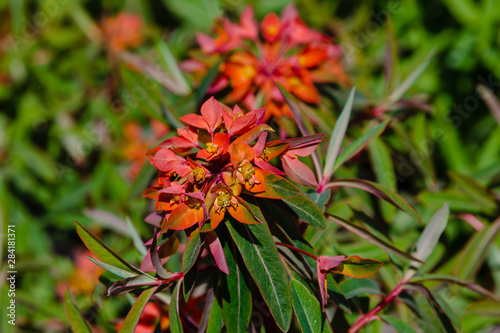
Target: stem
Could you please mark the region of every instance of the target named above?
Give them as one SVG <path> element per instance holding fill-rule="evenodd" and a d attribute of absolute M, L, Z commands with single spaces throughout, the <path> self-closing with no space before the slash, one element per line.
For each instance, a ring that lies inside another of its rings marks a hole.
<path fill-rule="evenodd" d="M 354 325 L 349 329 L 348 333 L 354 333 L 358 332 L 361 328 L 370 322 L 375 319 L 377 313 L 387 306 L 390 302 L 400 294 L 403 289 L 402 287 L 405 281 L 401 281 L 389 295 L 384 299 L 372 310 L 365 314 L 360 316 Z"/>
<path fill-rule="evenodd" d="M 180 272 L 167 279 L 161 281 L 160 285 L 164 285 L 184 277 L 184 272 Z M 210 265 L 212 266 L 207 266 L 199 269 L 197 270 L 197 274 L 198 274 L 212 270 L 216 268 L 216 265 Z"/>
<path fill-rule="evenodd" d="M 300 253 L 310 257 L 314 259 L 315 260 L 319 259 L 314 255 L 306 251 L 299 249 L 295 247 L 294 246 L 279 242 L 276 242 L 276 245 L 285 247 Z"/>

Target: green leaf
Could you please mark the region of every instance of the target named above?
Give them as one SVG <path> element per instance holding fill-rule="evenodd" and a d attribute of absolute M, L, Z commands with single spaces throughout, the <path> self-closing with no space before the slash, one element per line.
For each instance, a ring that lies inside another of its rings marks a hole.
<path fill-rule="evenodd" d="M 92 332 L 88 324 L 81 314 L 77 307 L 72 298 L 73 298 L 68 288 L 66 291 L 64 303 L 67 318 L 70 324 L 72 331 L 76 333 L 90 333 Z"/>
<path fill-rule="evenodd" d="M 105 263 L 95 259 L 91 257 L 86 257 L 97 265 L 110 272 L 119 277 L 124 278 L 130 278 L 135 277 L 138 275 L 136 274 Z"/>
<path fill-rule="evenodd" d="M 195 96 L 196 104 L 197 104 L 201 103 L 204 96 L 205 96 L 206 92 L 212 83 L 218 73 L 221 62 L 222 64 L 222 59 L 221 59 L 211 68 L 201 82 L 199 87 L 196 90 Z"/>
<path fill-rule="evenodd" d="M 320 304 L 314 295 L 300 282 L 293 279 L 291 282 L 291 286 L 293 305 L 300 327 L 304 333 L 314 333 L 316 332 L 321 333 L 322 329 L 322 313 Z"/>
<path fill-rule="evenodd" d="M 352 314 L 352 311 L 349 306 L 347 299 L 340 288 L 340 287 L 333 277 L 332 274 L 328 274 L 327 277 L 327 289 L 328 295 L 330 298 L 332 300 L 345 312 L 350 315 Z"/>
<path fill-rule="evenodd" d="M 190 90 L 188 84 L 179 68 L 176 60 L 169 48 L 167 44 L 163 40 L 159 39 L 155 43 L 158 54 L 161 56 L 160 57 L 161 62 L 168 73 L 172 75 L 180 90 L 180 94 L 184 96 L 189 94 Z"/>
<path fill-rule="evenodd" d="M 348 125 L 352 107 L 355 91 L 353 87 L 332 132 L 328 146 L 328 149 L 325 161 L 325 164 L 323 173 L 323 177 L 328 181 L 332 176 L 338 153 L 346 131 Z"/>
<path fill-rule="evenodd" d="M 234 241 L 240 252 L 247 268 L 250 274 L 253 278 L 278 326 L 284 331 L 288 331 L 292 318 L 292 306 L 291 293 L 285 268 L 282 263 L 272 237 L 266 223 L 249 225 L 245 225 L 235 221 L 227 221 L 226 224 Z"/>
<path fill-rule="evenodd" d="M 221 303 L 220 305 L 217 295 L 214 299 L 210 309 L 210 312 L 206 332 L 220 333 L 224 324 L 224 320 L 222 310 Z"/>
<path fill-rule="evenodd" d="M 221 284 L 223 292 L 222 305 L 222 312 L 226 327 L 228 333 L 237 332 L 235 333 L 246 332 L 248 329 L 252 308 L 252 296 L 249 287 L 245 281 L 243 273 L 237 263 L 237 261 L 231 250 L 231 245 L 227 240 L 223 246 L 227 264 L 230 272 L 227 276 L 224 273 L 221 277 Z"/>
<path fill-rule="evenodd" d="M 104 262 L 121 269 L 139 274 L 148 275 L 127 262 L 106 245 L 96 236 L 89 230 L 79 223 L 80 222 L 75 221 L 75 226 L 78 234 L 88 249 L 98 258 Z"/>
<path fill-rule="evenodd" d="M 444 204 L 448 202 L 452 211 L 462 212 L 479 213 L 483 211 L 483 209 L 478 203 L 471 201 L 469 197 L 458 191 L 454 190 L 445 190 L 438 192 L 422 191 L 418 196 L 419 201 L 429 207 L 434 208 L 440 208 Z"/>
<path fill-rule="evenodd" d="M 449 174 L 454 181 L 463 189 L 465 194 L 483 208 L 487 213 L 491 214 L 495 212 L 498 207 L 493 196 L 489 193 L 487 189 L 474 179 L 462 173 L 449 171 Z"/>
<path fill-rule="evenodd" d="M 172 333 L 179 333 L 183 332 L 183 328 L 179 314 L 179 301 L 180 287 L 183 282 L 183 279 L 180 279 L 177 284 L 172 294 L 169 310 L 170 329 Z"/>
<path fill-rule="evenodd" d="M 130 218 L 130 217 L 127 216 L 125 220 L 129 229 L 131 237 L 133 241 L 134 245 L 141 255 L 144 258 L 147 254 L 147 250 L 138 232 Z"/>
<path fill-rule="evenodd" d="M 437 244 L 441 235 L 443 232 L 447 224 L 449 216 L 449 205 L 447 202 L 441 209 L 434 214 L 422 233 L 417 243 L 415 252 L 413 254 L 414 257 L 424 262 L 432 252 Z M 406 273 L 404 279 L 409 280 L 416 272 L 420 268 L 422 264 L 421 262 L 412 261 L 410 264 L 410 269 Z"/>
<path fill-rule="evenodd" d="M 338 157 L 336 161 L 333 169 L 333 173 L 342 165 L 348 160 L 361 151 L 365 146 L 367 144 L 373 139 L 379 136 L 386 128 L 389 121 L 386 121 L 374 127 L 369 130 L 346 147 L 346 148 Z"/>
<path fill-rule="evenodd" d="M 319 193 L 314 189 L 309 189 L 305 194 L 308 198 L 312 200 L 320 209 L 322 212 L 325 211 L 326 204 L 328 203 L 331 197 L 331 191 L 324 191 L 320 193 Z"/>
<path fill-rule="evenodd" d="M 370 280 L 366 279 L 358 279 L 354 278 L 352 279 L 347 279 L 341 282 L 339 286 L 343 293 L 346 298 L 349 299 L 354 297 L 360 294 L 366 293 L 375 294 L 382 294 L 382 293 L 374 282 Z"/>
<path fill-rule="evenodd" d="M 364 258 L 363 258 L 356 255 L 345 258 L 340 265 L 332 269 L 331 272 L 338 274 L 342 274 L 346 276 L 357 278 L 365 278 L 370 276 L 374 274 L 382 267 L 383 263 L 380 261 L 374 259 Z"/>
<path fill-rule="evenodd" d="M 154 287 L 149 289 L 144 290 L 141 294 L 136 300 L 131 309 L 127 315 L 118 333 L 132 333 L 134 332 L 144 308 L 158 288 L 159 287 Z"/>
<path fill-rule="evenodd" d="M 192 268 L 200 252 L 202 243 L 200 237 L 200 232 L 198 229 L 194 229 L 190 236 L 185 249 L 184 253 L 182 257 L 182 264 L 183 270 L 185 274 Z"/>
<path fill-rule="evenodd" d="M 154 286 L 158 285 L 159 281 L 155 279 L 156 280 L 151 280 L 150 278 L 143 275 L 139 275 L 129 278 L 125 278 L 124 280 L 120 280 L 115 282 L 108 288 L 107 292 L 108 296 L 119 295 L 127 293 L 145 286 Z"/>
<path fill-rule="evenodd" d="M 293 198 L 283 200 L 298 216 L 300 220 L 309 224 L 313 227 L 320 230 L 325 230 L 327 226 L 327 221 L 323 213 L 315 203 L 307 197 L 301 194 Z"/>
<path fill-rule="evenodd" d="M 455 267 L 456 276 L 461 279 L 468 280 L 475 275 L 483 263 L 488 253 L 490 248 L 494 242 L 500 228 L 500 218 L 498 218 L 492 225 L 475 234 L 467 243 L 465 247 L 461 251 L 459 255 L 459 263 Z"/>
<path fill-rule="evenodd" d="M 416 331 L 410 326 L 399 318 L 384 315 L 380 317 L 383 319 L 381 320 L 383 320 L 389 324 L 399 333 L 416 333 Z"/>
<path fill-rule="evenodd" d="M 290 182 L 284 178 L 269 172 L 263 172 L 264 176 L 265 186 L 265 193 L 255 194 L 255 196 L 260 197 L 276 199 L 286 199 L 293 198 L 300 194 L 300 190 L 294 185 Z"/>
<path fill-rule="evenodd" d="M 404 212 L 413 218 L 417 221 L 421 223 L 422 221 L 420 216 L 413 206 L 412 206 L 402 197 L 387 187 L 383 185 L 373 182 L 367 180 L 357 179 L 338 179 L 330 182 L 327 186 L 330 187 L 339 187 L 343 186 L 356 188 L 365 191 L 374 195 L 390 203 Z"/>

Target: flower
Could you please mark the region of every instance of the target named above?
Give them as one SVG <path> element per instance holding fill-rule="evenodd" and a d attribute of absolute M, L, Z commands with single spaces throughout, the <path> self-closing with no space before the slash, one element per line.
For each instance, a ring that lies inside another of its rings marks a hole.
<path fill-rule="evenodd" d="M 278 82 L 294 95 L 305 102 L 314 104 L 320 102 L 320 95 L 314 83 L 334 83 L 347 84 L 348 80 L 341 64 L 342 51 L 339 45 L 332 44 L 332 40 L 321 33 L 310 28 L 301 20 L 294 5 L 290 5 L 282 13 L 280 17 L 274 13 L 268 14 L 259 26 L 255 20 L 252 7 L 248 7 L 241 15 L 240 24 L 233 23 L 226 19 L 218 20 L 213 29 L 215 37 L 199 33 L 197 39 L 201 52 L 192 52 L 192 58 L 182 63 L 182 68 L 198 77 L 203 75 L 221 59 L 218 76 L 208 90 L 209 95 L 227 90 L 224 88 L 230 87 L 229 93 L 225 97 L 225 102 L 233 104 L 241 101 L 249 111 L 262 105 L 266 106 L 266 119 L 272 116 L 280 117 L 284 115 L 290 116 L 290 111 L 274 82 Z"/>
<path fill-rule="evenodd" d="M 146 192 L 146 196 L 156 201 L 155 208 L 164 214 L 162 230 L 183 230 L 197 225 L 201 231 L 206 232 L 216 229 L 220 222 L 230 217 L 242 223 L 250 224 L 261 222 L 249 203 L 250 197 L 280 199 L 285 197 L 269 183 L 280 181 L 284 187 L 292 188 L 291 192 L 299 193 L 295 186 L 282 177 L 285 173 L 270 163 L 277 157 L 294 159 L 296 155 L 305 156 L 313 151 L 320 142 L 322 135 L 315 135 L 295 140 L 286 140 L 266 142 L 268 132 L 272 132 L 272 128 L 263 123 L 265 109 L 252 110 L 245 115 L 237 105 L 232 109 L 220 103 L 212 97 L 201 106 L 201 115 L 189 114 L 180 119 L 189 127 L 177 130 L 178 136 L 169 138 L 148 152 L 147 156 L 152 165 L 159 171 L 157 182 Z"/>
<path fill-rule="evenodd" d="M 143 22 L 139 15 L 128 13 L 121 13 L 114 17 L 108 17 L 103 20 L 102 27 L 104 37 L 111 51 L 115 53 L 126 49 L 130 47 L 136 47 L 142 44 L 143 38 Z"/>

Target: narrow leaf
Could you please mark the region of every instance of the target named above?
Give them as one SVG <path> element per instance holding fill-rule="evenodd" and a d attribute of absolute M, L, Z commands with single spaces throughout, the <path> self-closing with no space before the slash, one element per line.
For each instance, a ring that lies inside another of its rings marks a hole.
<path fill-rule="evenodd" d="M 157 275 L 161 278 L 163 279 L 167 279 L 171 276 L 166 271 L 163 266 L 159 256 L 157 244 L 157 236 L 158 238 L 157 228 L 154 228 L 153 236 L 150 251 L 151 262 L 156 271 Z"/>
<path fill-rule="evenodd" d="M 156 291 L 158 287 L 154 287 L 146 290 L 141 293 L 141 294 L 136 300 L 131 309 L 127 315 L 123 324 L 120 328 L 119 333 L 132 333 L 134 332 L 144 308 L 149 301 L 152 296 Z"/>
<path fill-rule="evenodd" d="M 242 256 L 246 266 L 250 274 L 253 278 L 270 310 L 278 326 L 284 331 L 288 331 L 292 318 L 291 293 L 285 268 L 280 258 L 274 242 L 266 223 L 249 225 L 245 225 L 234 221 L 228 221 L 226 224 L 234 241 L 238 248 Z"/>
<path fill-rule="evenodd" d="M 130 217 L 127 216 L 125 220 L 129 229 L 131 237 L 136 248 L 138 250 L 142 257 L 146 256 L 147 252 L 147 250 L 137 230 L 133 224 L 130 218 Z"/>
<path fill-rule="evenodd" d="M 383 263 L 377 260 L 368 258 L 363 258 L 356 255 L 344 259 L 341 264 L 331 270 L 334 273 L 352 277 L 357 278 L 365 278 L 370 276 L 374 274 L 382 267 Z"/>
<path fill-rule="evenodd" d="M 180 287 L 183 282 L 183 279 L 180 279 L 177 284 L 172 294 L 169 310 L 170 329 L 172 333 L 182 333 L 183 329 L 179 314 L 179 304 L 180 296 L 179 298 L 180 291 Z"/>
<path fill-rule="evenodd" d="M 200 237 L 200 232 L 197 228 L 191 233 L 182 258 L 182 265 L 184 273 L 187 273 L 193 266 L 200 252 L 202 243 Z"/>
<path fill-rule="evenodd" d="M 91 257 L 86 257 L 90 260 L 97 265 L 119 277 L 124 278 L 129 278 L 137 276 L 138 275 L 130 272 L 111 265 L 105 263 L 95 259 Z"/>
<path fill-rule="evenodd" d="M 323 174 L 325 181 L 328 181 L 331 177 L 333 173 L 334 168 L 340 147 L 344 137 L 348 125 L 352 107 L 355 93 L 355 88 L 352 89 L 341 113 L 336 123 L 331 135 L 328 147 Z"/>
<path fill-rule="evenodd" d="M 73 298 L 68 288 L 66 291 L 64 303 L 67 318 L 70 324 L 71 328 L 74 333 L 90 333 L 92 332 L 87 322 L 83 317 L 80 312 L 73 300 Z"/>

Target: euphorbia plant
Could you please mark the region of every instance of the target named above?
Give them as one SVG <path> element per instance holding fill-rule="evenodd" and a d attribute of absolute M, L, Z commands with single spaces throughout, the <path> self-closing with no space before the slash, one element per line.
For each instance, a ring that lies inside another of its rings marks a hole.
<path fill-rule="evenodd" d="M 334 279 L 327 279 L 328 273 L 360 278 L 372 275 L 381 267 L 382 262 L 357 256 L 318 256 L 302 235 L 308 226 L 319 229 L 326 229 L 327 221 L 321 209 L 286 177 L 303 186 L 318 186 L 315 175 L 298 157 L 306 157 L 316 150 L 322 139 L 322 134 L 307 135 L 301 138 L 282 140 L 267 140 L 273 135 L 273 129 L 264 123 L 265 109 L 254 110 L 244 114 L 237 105 L 232 109 L 211 98 L 201 106 L 201 115 L 190 114 L 180 118 L 188 127 L 178 130 L 178 136 L 171 137 L 147 153 L 149 160 L 158 170 L 157 183 L 146 192 L 146 196 L 155 200 L 156 212 L 146 219 L 155 227 L 152 237 L 146 244 L 149 249 L 139 269 L 125 261 L 83 226 L 77 223 L 77 231 L 86 245 L 99 258 L 91 260 L 111 273 L 101 279 L 107 286 L 107 296 L 131 293 L 139 296 L 121 327 L 120 332 L 134 331 L 144 307 L 153 297 L 169 305 L 170 329 L 174 332 L 192 329 L 218 331 L 224 326 L 229 333 L 264 326 L 267 331 L 308 329 L 329 331 L 330 321 L 323 310 L 328 306 L 328 295 L 335 290 L 336 302 L 342 297 Z M 197 320 L 185 309 L 194 288 L 198 297 L 203 294 L 203 315 Z M 182 252 L 182 271 L 172 272 L 166 269 L 165 263 L 177 252 Z M 187 244 L 180 246 L 179 241 L 187 236 Z M 294 312 L 298 320 L 291 326 Z"/>

